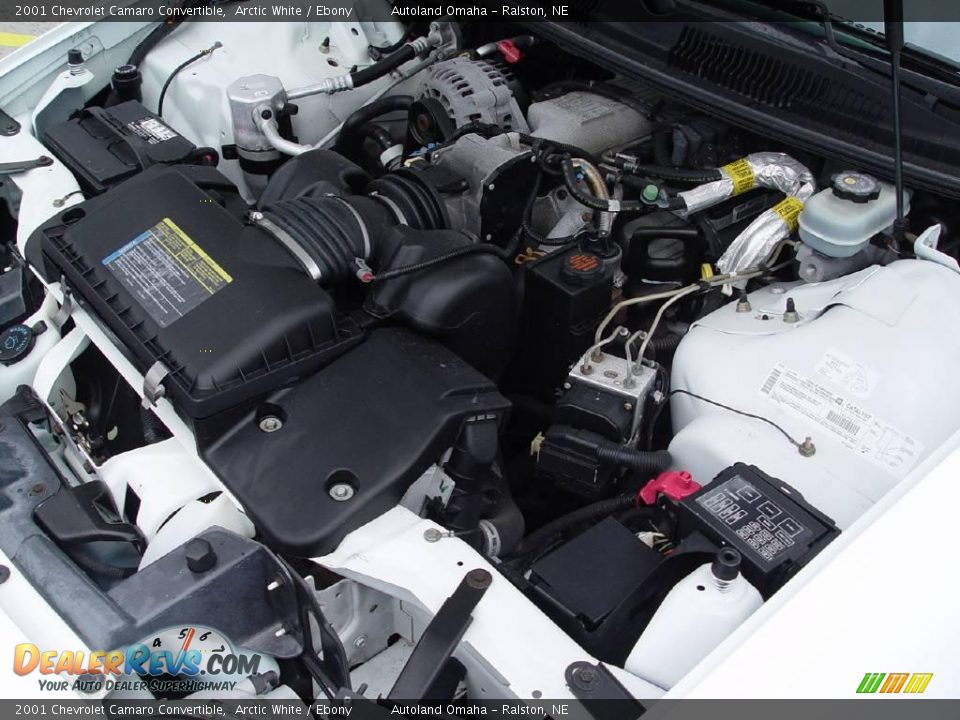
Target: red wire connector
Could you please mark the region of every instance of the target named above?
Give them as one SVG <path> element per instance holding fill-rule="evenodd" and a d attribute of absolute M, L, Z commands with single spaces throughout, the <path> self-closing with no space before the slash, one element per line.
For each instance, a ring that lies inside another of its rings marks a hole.
<path fill-rule="evenodd" d="M 638 500 L 645 504 L 650 505 L 656 501 L 657 495 L 661 493 L 674 501 L 678 501 L 700 489 L 701 485 L 694 481 L 688 471 L 668 471 L 663 472 L 655 478 L 649 481 L 638 493 Z"/>
<path fill-rule="evenodd" d="M 355 262 L 356 270 L 355 275 L 362 283 L 371 283 L 375 278 L 372 270 L 363 258 L 355 258 Z"/>
<path fill-rule="evenodd" d="M 506 63 L 510 64 L 514 64 L 520 61 L 524 57 L 522 52 L 512 39 L 505 39 L 497 42 L 497 49 L 501 54 Z"/>

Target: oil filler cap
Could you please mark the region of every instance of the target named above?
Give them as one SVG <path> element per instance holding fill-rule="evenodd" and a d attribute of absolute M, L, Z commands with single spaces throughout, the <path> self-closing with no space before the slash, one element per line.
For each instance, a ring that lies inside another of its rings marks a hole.
<path fill-rule="evenodd" d="M 603 266 L 598 256 L 592 253 L 576 250 L 569 253 L 564 259 L 561 271 L 562 278 L 569 283 L 577 285 L 589 285 L 596 281 L 603 273 Z"/>
<path fill-rule="evenodd" d="M 880 191 L 879 182 L 873 177 L 864 173 L 849 171 L 834 174 L 831 179 L 834 196 L 857 203 L 866 203 L 879 197 Z"/>
<path fill-rule="evenodd" d="M 7 328 L 0 333 L 0 364 L 9 366 L 18 362 L 28 354 L 34 345 L 35 339 L 34 331 L 28 325 L 18 324 Z"/>

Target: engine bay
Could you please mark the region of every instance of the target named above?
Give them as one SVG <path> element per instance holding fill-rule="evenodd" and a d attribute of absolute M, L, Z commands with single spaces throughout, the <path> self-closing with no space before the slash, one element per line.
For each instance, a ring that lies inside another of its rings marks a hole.
<path fill-rule="evenodd" d="M 59 174 L 46 185 L 11 175 L 0 291 L 0 456 L 4 457 L 1 546 L 90 647 L 113 648 L 183 623 L 212 626 L 266 662 L 273 674 L 249 693 L 404 698 L 526 697 L 534 686 L 506 657 L 499 666 L 479 640 L 423 658 L 440 604 L 472 591 L 474 608 L 500 598 L 493 612 L 515 616 L 489 639 L 528 661 L 507 639 L 556 643 L 556 687 L 577 696 L 580 671 L 601 668 L 624 698 L 660 697 L 960 428 L 960 338 L 936 320 L 960 314 L 955 203 L 865 171 L 708 115 L 515 26 L 360 22 L 251 25 L 184 22 L 150 31 L 110 49 L 109 62 L 73 49 L 21 131 L 45 157 L 22 178 Z M 266 35 L 272 53 L 249 52 L 254 33 Z"/>

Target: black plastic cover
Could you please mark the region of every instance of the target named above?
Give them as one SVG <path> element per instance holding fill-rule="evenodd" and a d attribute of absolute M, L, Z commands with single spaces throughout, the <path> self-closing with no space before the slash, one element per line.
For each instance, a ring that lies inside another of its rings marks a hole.
<path fill-rule="evenodd" d="M 99 194 L 152 165 L 193 161 L 197 148 L 139 102 L 132 100 L 108 108 L 92 107 L 82 110 L 77 117 L 52 126 L 43 133 L 42 141 L 71 171 L 79 180 L 83 189 L 92 194 Z"/>
<path fill-rule="evenodd" d="M 284 422 L 280 429 L 266 434 L 258 427 L 258 410 L 252 410 L 230 427 L 200 432 L 200 454 L 251 516 L 266 543 L 281 552 L 308 557 L 330 552 L 346 534 L 394 507 L 411 484 L 455 442 L 465 422 L 474 417 L 503 416 L 510 405 L 492 382 L 438 342 L 401 328 L 374 329 L 365 342 L 297 386 L 274 393 L 262 407 Z M 335 500 L 329 492 L 334 485 L 348 485 L 347 499 Z"/>
<path fill-rule="evenodd" d="M 338 317 L 331 297 L 314 283 L 282 245 L 219 204 L 236 195 L 232 186 L 214 169 L 195 166 L 152 168 L 107 194 L 67 209 L 42 226 L 28 241 L 27 254 L 34 267 L 43 267 L 49 280 L 65 275 L 68 284 L 104 321 L 136 358 L 142 373 L 159 361 L 170 371 L 162 385 L 190 418 L 204 417 L 250 399 L 315 370 L 362 339 L 354 325 Z"/>
<path fill-rule="evenodd" d="M 680 502 L 680 530 L 683 535 L 694 529 L 721 545 L 731 546 L 742 554 L 742 574 L 767 598 L 840 533 L 831 519 L 807 503 L 799 492 L 777 479 L 771 477 L 755 466 L 738 463 L 723 471 L 707 485 Z"/>
<path fill-rule="evenodd" d="M 530 580 L 537 591 L 566 613 L 576 618 L 587 630 L 593 630 L 648 578 L 661 561 L 660 555 L 646 545 L 614 518 L 607 518 L 533 564 Z"/>

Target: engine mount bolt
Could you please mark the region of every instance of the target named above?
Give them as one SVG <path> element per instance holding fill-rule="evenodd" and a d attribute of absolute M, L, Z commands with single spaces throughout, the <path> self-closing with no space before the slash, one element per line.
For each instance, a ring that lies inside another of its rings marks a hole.
<path fill-rule="evenodd" d="M 355 492 L 354 488 L 349 483 L 335 483 L 330 487 L 329 492 L 330 497 L 336 501 L 342 502 L 350 499 L 354 496 Z"/>
<path fill-rule="evenodd" d="M 798 450 L 801 456 L 806 457 L 810 457 L 814 455 L 816 451 L 816 448 L 811 437 L 807 436 L 802 443 L 798 445 Z"/>
<path fill-rule="evenodd" d="M 629 411 L 633 410 L 633 404 L 629 402 L 625 402 L 623 408 L 624 406 L 624 410 Z"/>
<path fill-rule="evenodd" d="M 266 433 L 272 433 L 281 429 L 283 425 L 283 421 L 279 417 L 272 415 L 266 415 L 260 419 L 258 425 L 260 430 Z"/>
<path fill-rule="evenodd" d="M 355 648 L 359 649 L 363 647 L 366 643 L 367 639 L 365 635 L 360 635 L 354 640 L 353 644 Z"/>

